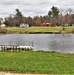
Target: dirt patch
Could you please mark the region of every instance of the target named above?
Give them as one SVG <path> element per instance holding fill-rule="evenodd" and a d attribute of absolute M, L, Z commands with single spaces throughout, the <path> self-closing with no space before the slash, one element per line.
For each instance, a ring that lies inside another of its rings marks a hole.
<path fill-rule="evenodd" d="M 16 73 L 4 72 L 0 72 L 0 75 L 54 75 L 52 74 L 28 74 Z"/>

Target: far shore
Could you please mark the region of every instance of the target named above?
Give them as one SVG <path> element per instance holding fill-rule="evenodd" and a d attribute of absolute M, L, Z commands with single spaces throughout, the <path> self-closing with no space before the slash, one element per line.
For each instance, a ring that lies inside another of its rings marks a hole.
<path fill-rule="evenodd" d="M 74 26 L 68 26 L 63 28 L 62 26 L 50 27 L 43 27 L 37 26 L 33 27 L 34 26 L 30 27 L 26 27 L 28 28 L 24 27 L 10 27 L 0 28 L 0 33 L 5 34 L 68 34 L 72 33 L 73 35 L 74 31 Z"/>

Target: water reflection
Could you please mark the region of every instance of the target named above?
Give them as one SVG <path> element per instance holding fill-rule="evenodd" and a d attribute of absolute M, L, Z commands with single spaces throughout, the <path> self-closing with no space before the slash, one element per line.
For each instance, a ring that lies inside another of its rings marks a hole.
<path fill-rule="evenodd" d="M 57 35 L 53 35 L 51 41 L 49 43 L 50 46 L 49 49 L 57 51 L 66 52 L 71 52 L 69 53 L 74 52 L 74 46 L 73 48 L 74 44 L 74 39 L 73 38 L 74 36 L 71 34 L 60 34 L 62 35 L 58 34 Z M 53 40 L 52 41 L 52 39 L 53 39 Z"/>

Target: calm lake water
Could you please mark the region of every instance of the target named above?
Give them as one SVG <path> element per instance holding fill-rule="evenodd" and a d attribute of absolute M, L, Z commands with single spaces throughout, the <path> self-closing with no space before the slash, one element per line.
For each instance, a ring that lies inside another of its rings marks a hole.
<path fill-rule="evenodd" d="M 0 37 L 0 45 L 5 45 L 6 44 L 13 45 L 11 44 L 24 45 L 25 43 L 25 41 L 31 41 L 29 42 L 33 41 L 35 50 L 39 50 L 50 51 L 55 51 L 67 53 L 74 53 L 74 34 L 1 34 Z"/>

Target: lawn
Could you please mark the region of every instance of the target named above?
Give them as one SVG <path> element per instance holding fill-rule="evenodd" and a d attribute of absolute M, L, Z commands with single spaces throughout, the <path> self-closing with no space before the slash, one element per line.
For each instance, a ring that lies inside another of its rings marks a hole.
<path fill-rule="evenodd" d="M 42 74 L 74 74 L 74 54 L 67 54 L 55 52 L 42 52 L 28 51 L 21 52 L 23 51 L 19 52 L 0 52 L 0 71 L 5 71 L 16 72 L 20 73 L 18 72 L 23 73 L 31 73 L 35 74 L 33 73 Z"/>
<path fill-rule="evenodd" d="M 14 27 L 8 27 L 7 30 L 9 31 L 13 31 L 13 33 L 22 33 L 35 32 L 54 32 L 52 33 L 57 32 L 63 31 L 62 30 L 63 27 L 59 27 L 61 26 L 57 27 L 32 27 L 26 28 Z M 74 27 L 72 26 L 68 27 L 65 27 L 65 31 L 67 32 L 71 32 L 72 31 Z"/>

